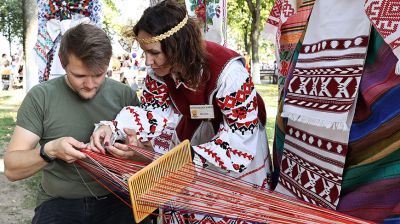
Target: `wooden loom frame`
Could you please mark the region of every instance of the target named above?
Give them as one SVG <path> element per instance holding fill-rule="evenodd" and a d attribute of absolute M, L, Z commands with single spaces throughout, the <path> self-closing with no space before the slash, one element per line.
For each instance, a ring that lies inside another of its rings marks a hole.
<path fill-rule="evenodd" d="M 170 190 L 167 186 L 163 185 L 163 180 L 168 181 L 168 178 L 172 178 L 181 176 L 181 171 L 185 169 L 185 177 L 189 178 L 189 182 L 193 182 L 196 176 L 195 166 L 192 161 L 190 142 L 187 139 L 180 144 L 130 177 L 128 181 L 128 187 L 130 194 L 132 207 L 135 221 L 138 223 L 145 219 L 150 214 L 159 208 L 159 205 L 155 205 L 154 203 L 146 202 L 145 198 L 146 194 L 151 194 L 152 191 L 163 190 Z M 174 185 L 174 189 L 170 191 L 168 196 L 166 196 L 169 200 L 173 199 L 181 191 L 188 186 L 182 185 L 178 186 Z M 336 212 L 342 218 L 347 216 L 351 219 L 352 223 L 370 223 L 370 222 L 333 211 L 326 210 L 326 212 L 332 215 Z M 315 205 L 308 205 L 305 202 L 304 207 L 312 209 Z M 289 202 L 288 198 L 281 200 Z M 294 202 L 292 203 L 301 203 L 300 201 Z M 277 196 L 270 195 L 276 198 Z M 349 222 L 344 223 L 350 223 L 350 219 Z"/>
<path fill-rule="evenodd" d="M 138 202 L 143 194 L 150 191 L 150 190 L 161 186 L 162 178 L 166 176 L 179 175 L 174 173 L 186 165 L 193 165 L 192 161 L 191 150 L 189 140 L 186 140 L 181 143 L 165 154 L 129 178 L 128 184 L 134 217 L 136 223 L 138 223 L 147 217 L 151 213 L 158 209 L 158 206 L 150 203 L 144 204 L 143 202 L 139 203 Z M 186 186 L 180 186 L 182 189 Z M 193 177 L 195 174 L 193 171 Z"/>

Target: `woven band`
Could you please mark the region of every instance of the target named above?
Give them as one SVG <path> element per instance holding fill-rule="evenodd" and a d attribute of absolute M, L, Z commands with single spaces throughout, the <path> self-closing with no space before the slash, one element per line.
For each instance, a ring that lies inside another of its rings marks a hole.
<path fill-rule="evenodd" d="M 171 36 L 178 31 L 187 23 L 188 19 L 188 15 L 186 15 L 184 19 L 178 24 L 176 26 L 172 28 L 168 31 L 164 33 L 154 37 L 148 38 L 139 38 L 136 36 L 134 36 L 134 39 L 138 41 L 141 44 L 148 44 L 158 42 L 167 38 Z"/>

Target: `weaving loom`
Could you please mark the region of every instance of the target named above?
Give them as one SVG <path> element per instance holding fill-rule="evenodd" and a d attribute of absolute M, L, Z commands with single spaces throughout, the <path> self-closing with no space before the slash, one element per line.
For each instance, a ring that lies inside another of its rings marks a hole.
<path fill-rule="evenodd" d="M 370 223 L 340 213 L 303 202 L 290 197 L 272 192 L 264 189 L 260 189 L 251 184 L 208 169 L 204 169 L 193 164 L 191 154 L 189 142 L 185 141 L 164 155 L 159 157 L 153 153 L 133 146 L 133 149 L 149 158 L 156 158 L 153 162 L 147 165 L 114 158 L 112 159 L 89 151 L 85 151 L 92 162 L 78 162 L 87 170 L 104 186 L 133 208 L 135 221 L 139 223 L 158 208 L 168 210 L 175 210 L 200 214 L 206 214 L 219 217 L 228 217 L 250 222 L 273 223 Z M 131 204 L 120 193 L 127 195 L 129 189 Z M 126 185 L 126 177 L 130 176 Z M 98 167 L 103 167 L 100 173 Z M 114 192 L 117 188 L 119 193 Z"/>

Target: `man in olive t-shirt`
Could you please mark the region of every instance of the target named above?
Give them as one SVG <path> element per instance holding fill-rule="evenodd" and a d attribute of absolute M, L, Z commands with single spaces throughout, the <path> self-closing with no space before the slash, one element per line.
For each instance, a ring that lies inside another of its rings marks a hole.
<path fill-rule="evenodd" d="M 112 52 L 110 41 L 104 31 L 94 25 L 86 24 L 81 24 L 65 32 L 62 39 L 59 52 L 60 60 L 66 72 L 65 76 L 48 81 L 32 88 L 25 98 L 18 112 L 16 127 L 4 157 L 5 169 L 5 175 L 12 181 L 23 179 L 31 176 L 37 172 L 43 170 L 42 180 L 39 188 L 37 205 L 32 223 L 133 223 L 132 210 L 106 191 L 83 170 L 72 162 L 80 159 L 84 159 L 86 155 L 78 150 L 86 148 L 95 124 L 101 120 L 112 120 L 124 106 L 139 104 L 136 94 L 127 86 L 112 80 L 105 78 L 106 73 Z M 39 142 L 41 147 L 36 147 Z"/>

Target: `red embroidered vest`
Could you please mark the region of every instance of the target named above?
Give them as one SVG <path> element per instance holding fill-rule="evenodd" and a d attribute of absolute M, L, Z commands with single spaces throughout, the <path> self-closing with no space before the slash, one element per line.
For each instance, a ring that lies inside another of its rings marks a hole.
<path fill-rule="evenodd" d="M 239 54 L 229 49 L 212 42 L 206 41 L 206 49 L 208 53 L 207 63 L 210 74 L 209 80 L 198 88 L 197 91 L 193 91 L 186 88 L 182 85 L 177 88 L 173 79 L 169 75 L 163 79 L 168 87 L 170 97 L 176 107 L 183 116 L 182 117 L 176 129 L 177 135 L 180 141 L 187 139 L 191 140 L 194 133 L 203 120 L 195 119 L 191 119 L 189 105 L 199 105 L 212 104 L 214 109 L 214 114 L 215 118 L 211 120 L 214 128 L 214 133 L 216 133 L 222 120 L 222 114 L 220 109 L 216 102 L 215 95 L 217 92 L 217 84 L 220 74 L 228 63 L 232 60 L 236 60 L 241 57 Z M 265 105 L 261 97 L 257 92 L 258 116 L 260 121 L 265 127 L 266 119 Z"/>

